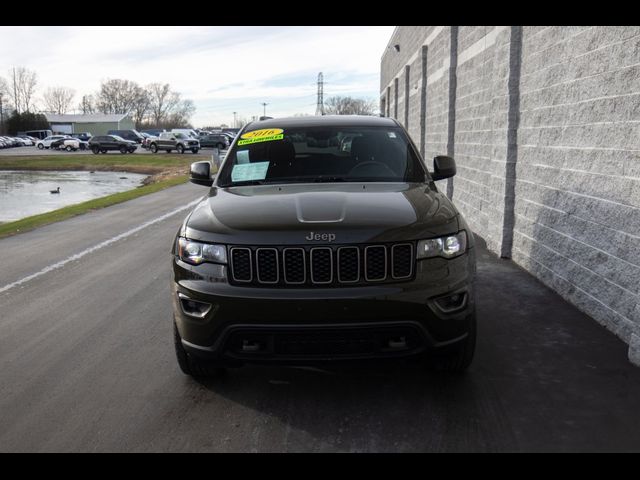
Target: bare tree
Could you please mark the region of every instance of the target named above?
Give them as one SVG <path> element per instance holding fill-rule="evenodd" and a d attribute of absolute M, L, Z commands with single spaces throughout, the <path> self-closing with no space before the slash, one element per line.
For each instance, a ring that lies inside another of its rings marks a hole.
<path fill-rule="evenodd" d="M 47 110 L 54 112 L 57 114 L 65 114 L 69 109 L 75 95 L 75 90 L 65 87 L 51 87 L 43 94 L 44 102 Z"/>
<path fill-rule="evenodd" d="M 137 128 L 141 128 L 143 122 L 149 111 L 150 107 L 150 95 L 148 91 L 140 86 L 136 86 L 135 93 L 136 93 L 134 102 L 133 107 L 133 119 Z"/>
<path fill-rule="evenodd" d="M 327 99 L 325 103 L 325 114 L 350 115 L 373 115 L 376 109 L 375 102 L 371 100 L 351 97 L 334 96 Z"/>
<path fill-rule="evenodd" d="M 9 103 L 10 94 L 8 84 L 4 78 L 0 77 L 0 134 L 5 134 L 5 117 L 8 116 L 5 112 L 11 112 L 12 108 Z"/>
<path fill-rule="evenodd" d="M 195 112 L 196 108 L 192 100 L 187 99 L 180 102 L 174 109 L 171 113 L 168 119 L 170 124 L 177 126 L 175 127 L 184 126 L 188 126 L 191 118 Z"/>
<path fill-rule="evenodd" d="M 96 94 L 96 106 L 99 111 L 106 114 L 113 113 L 129 113 L 133 111 L 138 97 L 140 87 L 133 81 L 118 79 L 110 79 L 102 83 L 100 89 Z"/>
<path fill-rule="evenodd" d="M 95 103 L 92 95 L 83 95 L 80 103 L 78 106 L 79 110 L 84 114 L 93 114 L 95 111 Z"/>
<path fill-rule="evenodd" d="M 30 110 L 33 105 L 33 99 L 37 82 L 37 74 L 33 71 L 29 70 L 24 67 L 13 67 L 10 71 L 10 84 L 9 94 L 15 109 L 18 113 L 31 111 Z"/>
<path fill-rule="evenodd" d="M 147 86 L 147 90 L 149 94 L 149 98 L 150 104 L 149 108 L 150 112 L 150 120 L 153 125 L 158 126 L 167 120 L 169 115 L 180 104 L 180 94 L 176 92 L 172 92 L 169 84 L 153 83 Z"/>

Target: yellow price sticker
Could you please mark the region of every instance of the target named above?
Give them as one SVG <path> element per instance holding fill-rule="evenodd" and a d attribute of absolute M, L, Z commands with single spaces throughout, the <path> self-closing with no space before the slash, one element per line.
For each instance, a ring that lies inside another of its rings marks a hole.
<path fill-rule="evenodd" d="M 244 133 L 241 137 L 241 139 L 245 139 L 258 138 L 268 137 L 284 133 L 283 132 L 283 129 L 275 128 L 269 129 L 261 129 L 248 132 Z"/>
<path fill-rule="evenodd" d="M 248 144 L 271 141 L 279 140 L 283 140 L 283 130 L 278 128 L 274 128 L 270 129 L 263 129 L 247 132 L 243 134 L 237 144 L 240 146 Z"/>

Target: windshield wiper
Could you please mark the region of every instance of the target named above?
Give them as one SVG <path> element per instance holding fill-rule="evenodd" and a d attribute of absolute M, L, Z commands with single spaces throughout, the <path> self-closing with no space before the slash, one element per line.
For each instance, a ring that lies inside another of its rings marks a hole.
<path fill-rule="evenodd" d="M 246 180 L 242 181 L 233 182 L 230 184 L 224 185 L 225 188 L 241 186 L 260 185 L 264 185 L 266 181 L 260 180 Z"/>

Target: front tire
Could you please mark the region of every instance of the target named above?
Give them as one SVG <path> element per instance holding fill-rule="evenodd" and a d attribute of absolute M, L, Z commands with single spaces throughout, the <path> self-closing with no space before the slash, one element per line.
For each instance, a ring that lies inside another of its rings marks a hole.
<path fill-rule="evenodd" d="M 205 363 L 188 354 L 184 348 L 177 328 L 174 321 L 173 325 L 174 335 L 174 344 L 177 361 L 181 371 L 185 374 L 194 377 L 216 377 L 221 375 L 225 372 L 225 368 L 218 367 L 213 364 Z"/>
<path fill-rule="evenodd" d="M 45 148 L 43 144 L 41 143 L 37 145 L 37 148 L 41 150 Z"/>
<path fill-rule="evenodd" d="M 176 149 L 179 154 L 184 154 L 185 149 L 184 146 L 179 144 L 180 145 L 177 145 Z"/>
<path fill-rule="evenodd" d="M 100 152 L 100 148 L 97 146 L 93 146 L 91 149 L 91 151 L 95 154 L 99 154 Z"/>
<path fill-rule="evenodd" d="M 152 144 L 150 147 L 150 151 L 155 154 L 158 150 L 158 146 L 156 144 Z"/>

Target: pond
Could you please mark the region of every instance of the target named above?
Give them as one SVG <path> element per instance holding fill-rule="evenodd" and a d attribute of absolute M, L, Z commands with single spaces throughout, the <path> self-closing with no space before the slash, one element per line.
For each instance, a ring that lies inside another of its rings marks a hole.
<path fill-rule="evenodd" d="M 147 175 L 124 172 L 55 171 L 0 171 L 0 223 L 13 221 L 29 216 L 51 211 L 59 208 L 116 193 L 132 189 L 140 185 L 143 180 Z M 60 186 L 60 194 L 53 194 L 49 192 L 56 189 Z"/>

